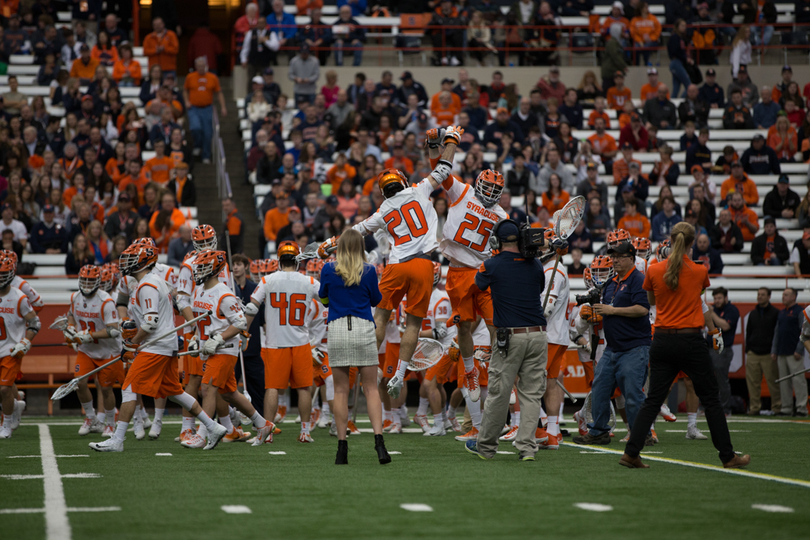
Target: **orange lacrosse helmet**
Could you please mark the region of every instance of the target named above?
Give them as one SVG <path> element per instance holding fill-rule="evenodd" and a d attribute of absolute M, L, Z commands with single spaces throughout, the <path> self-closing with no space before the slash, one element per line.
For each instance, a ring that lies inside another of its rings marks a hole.
<path fill-rule="evenodd" d="M 153 238 L 149 237 L 143 237 L 136 240 L 132 242 L 131 246 L 136 245 L 147 247 L 156 247 L 156 244 Z"/>
<path fill-rule="evenodd" d="M 278 271 L 279 269 L 279 261 L 276 259 L 268 259 L 264 261 L 264 275 L 268 275 Z"/>
<path fill-rule="evenodd" d="M 16 268 L 15 260 L 7 256 L 0 255 L 0 289 L 4 288 L 12 282 L 15 276 Z"/>
<path fill-rule="evenodd" d="M 2 252 L 0 252 L 0 256 L 3 256 L 11 259 L 16 268 L 18 261 L 17 253 L 12 250 L 2 250 Z"/>
<path fill-rule="evenodd" d="M 632 245 L 636 248 L 636 256 L 640 257 L 646 260 L 649 260 L 652 251 L 651 247 L 651 243 L 649 239 L 641 237 L 636 237 L 631 240 Z"/>
<path fill-rule="evenodd" d="M 261 273 L 261 269 L 264 261 L 260 259 L 255 259 L 250 261 L 249 269 L 250 277 L 253 282 L 258 281 L 262 277 Z"/>
<path fill-rule="evenodd" d="M 80 269 L 79 276 L 79 289 L 84 295 L 89 296 L 93 295 L 99 288 L 101 284 L 101 278 L 102 272 L 100 267 L 92 265 L 85 265 Z"/>
<path fill-rule="evenodd" d="M 623 229 L 616 229 L 612 231 L 607 233 L 606 240 L 608 247 L 612 246 L 616 244 L 621 241 L 630 241 L 631 239 L 629 232 Z"/>
<path fill-rule="evenodd" d="M 384 197 L 388 198 L 394 195 L 401 190 L 409 187 L 408 180 L 402 172 L 393 168 L 388 168 L 381 172 L 378 178 L 378 182 L 380 190 Z M 401 186 L 401 188 L 397 188 L 396 186 Z"/>
<path fill-rule="evenodd" d="M 433 281 L 433 286 L 436 287 L 440 283 L 442 275 L 442 265 L 438 262 L 434 262 L 433 265 L 434 276 Z"/>
<path fill-rule="evenodd" d="M 195 227 L 192 232 L 192 240 L 194 247 L 197 252 L 208 250 L 216 250 L 217 246 L 217 237 L 216 232 L 212 226 L 206 224 L 202 224 Z"/>
<path fill-rule="evenodd" d="M 117 286 L 120 279 L 120 272 L 116 263 L 108 263 L 102 266 L 101 279 L 101 289 L 109 293 L 113 292 Z"/>
<path fill-rule="evenodd" d="M 606 256 L 595 256 L 590 265 L 591 278 L 595 286 L 600 287 L 604 286 L 615 274 L 611 258 Z"/>
<path fill-rule="evenodd" d="M 481 201 L 484 207 L 489 208 L 498 203 L 505 186 L 504 179 L 501 173 L 490 169 L 486 169 L 479 174 L 476 180 L 474 189 L 476 197 Z"/>
<path fill-rule="evenodd" d="M 157 263 L 158 255 L 157 249 L 153 247 L 144 247 L 140 245 L 131 245 L 119 256 L 119 268 L 123 276 L 128 276 L 140 271 L 146 270 L 152 267 Z"/>
<path fill-rule="evenodd" d="M 300 248 L 296 242 L 290 241 L 284 241 L 279 245 L 277 253 L 279 261 L 291 261 L 295 259 L 300 253 Z"/>
<path fill-rule="evenodd" d="M 668 238 L 659 243 L 656 252 L 656 257 L 658 262 L 662 262 L 668 258 L 671 252 L 671 242 Z"/>
<path fill-rule="evenodd" d="M 306 265 L 306 275 L 310 277 L 319 278 L 324 264 L 323 260 L 316 258 L 308 261 Z"/>
<path fill-rule="evenodd" d="M 583 278 L 585 285 L 588 289 L 592 288 L 594 286 L 591 269 L 590 267 L 586 267 L 583 271 Z"/>
<path fill-rule="evenodd" d="M 216 276 L 225 268 L 227 261 L 226 253 L 222 251 L 207 250 L 198 253 L 193 263 L 192 267 L 195 283 L 200 286 L 211 277 Z"/>

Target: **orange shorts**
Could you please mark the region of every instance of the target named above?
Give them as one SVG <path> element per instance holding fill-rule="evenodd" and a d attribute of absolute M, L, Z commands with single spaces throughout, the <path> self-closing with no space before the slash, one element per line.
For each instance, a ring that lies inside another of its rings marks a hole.
<path fill-rule="evenodd" d="M 563 345 L 552 344 L 548 343 L 547 378 L 550 380 L 558 377 L 564 364 L 564 360 L 567 346 Z"/>
<path fill-rule="evenodd" d="M 351 367 L 349 371 L 349 387 L 352 388 L 355 386 L 356 379 L 359 371 L 357 367 Z M 374 382 L 375 386 L 376 384 L 376 379 Z M 362 386 L 362 382 L 361 380 L 361 384 Z"/>
<path fill-rule="evenodd" d="M 383 378 L 390 378 L 394 376 L 396 372 L 399 359 L 400 349 L 400 343 L 395 343 L 387 342 L 385 354 L 384 353 L 385 360 L 383 368 Z"/>
<path fill-rule="evenodd" d="M 475 359 L 474 361 L 475 367 L 478 371 L 478 376 L 479 386 L 488 386 L 488 369 L 479 360 Z M 465 368 L 463 361 L 458 361 L 457 377 L 459 387 L 466 387 Z M 475 346 L 475 351 L 482 347 Z"/>
<path fill-rule="evenodd" d="M 123 383 L 125 378 L 123 363 L 118 362 L 98 372 L 97 376 L 102 387 L 110 387 L 117 383 Z M 114 358 L 100 359 L 94 359 L 82 352 L 77 352 L 75 371 L 74 377 L 80 377 L 112 360 Z"/>
<path fill-rule="evenodd" d="M 152 353 L 140 352 L 136 356 L 124 380 L 123 388 L 131 387 L 132 392 L 155 398 L 163 398 L 184 393 L 179 381 L 177 357 Z"/>
<path fill-rule="evenodd" d="M 311 387 L 313 380 L 313 373 L 311 349 L 308 343 L 300 346 L 274 349 L 270 348 L 261 348 L 261 354 L 265 367 L 265 388 L 283 390 L 289 387 L 294 389 Z"/>
<path fill-rule="evenodd" d="M 203 364 L 203 372 L 202 383 L 211 385 L 219 389 L 220 394 L 231 393 L 237 391 L 237 383 L 234 371 L 236 365 L 237 357 L 232 355 L 224 354 L 216 354 L 207 358 Z"/>
<path fill-rule="evenodd" d="M 332 371 L 328 359 L 328 353 L 323 359 L 321 364 L 319 365 L 313 361 L 313 382 L 315 386 L 319 387 L 325 384 L 326 379 L 332 375 Z"/>
<path fill-rule="evenodd" d="M 22 359 L 17 359 L 11 356 L 7 356 L 0 358 L 0 386 L 7 386 L 9 387 L 14 385 L 22 363 Z"/>
<path fill-rule="evenodd" d="M 405 313 L 424 319 L 429 308 L 433 282 L 433 264 L 429 259 L 417 258 L 405 262 L 386 265 L 379 287 L 383 299 L 377 307 L 384 310 L 392 310 L 399 306 L 404 296 L 407 295 L 408 301 Z"/>
<path fill-rule="evenodd" d="M 452 368 L 459 358 L 458 354 L 453 356 L 446 354 L 440 359 L 440 361 L 425 372 L 425 380 L 436 380 L 439 385 L 444 384 L 448 379 L 449 372 L 454 371 Z"/>
<path fill-rule="evenodd" d="M 478 316 L 482 317 L 489 326 L 493 325 L 493 308 L 490 290 L 481 291 L 475 283 L 475 276 L 479 270 L 471 268 L 450 266 L 447 273 L 445 289 L 449 297 L 454 314 L 458 315 L 461 322 L 475 321 Z"/>
<path fill-rule="evenodd" d="M 184 357 L 186 378 L 192 375 L 200 376 L 204 376 L 203 361 L 199 356 L 188 355 Z"/>

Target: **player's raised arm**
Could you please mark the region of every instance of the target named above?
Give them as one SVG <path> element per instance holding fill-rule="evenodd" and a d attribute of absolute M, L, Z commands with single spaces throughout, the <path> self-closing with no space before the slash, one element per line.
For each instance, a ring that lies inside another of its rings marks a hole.
<path fill-rule="evenodd" d="M 444 146 L 444 150 L 439 161 L 433 170 L 427 178 L 434 189 L 438 188 L 450 175 L 456 148 L 460 141 L 460 139 L 464 132 L 463 128 L 455 126 L 450 126 L 445 131 L 442 140 Z"/>

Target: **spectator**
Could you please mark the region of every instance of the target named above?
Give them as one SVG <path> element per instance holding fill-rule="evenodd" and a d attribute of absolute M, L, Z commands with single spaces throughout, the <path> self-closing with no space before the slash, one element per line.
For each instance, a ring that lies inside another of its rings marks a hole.
<path fill-rule="evenodd" d="M 177 66 L 177 56 L 179 52 L 179 43 L 178 38 L 175 32 L 166 28 L 164 21 L 161 17 L 154 17 L 152 24 L 153 31 L 144 38 L 143 45 L 144 54 L 148 57 L 150 69 L 155 65 L 159 65 L 163 74 L 176 74 Z"/>
<path fill-rule="evenodd" d="M 744 153 L 740 161 L 746 174 L 759 175 L 779 175 L 781 172 L 777 154 L 771 146 L 766 146 L 765 139 L 761 134 L 758 133 L 753 137 L 751 145 Z"/>
<path fill-rule="evenodd" d="M 579 141 L 571 135 L 571 127 L 566 121 L 562 121 L 559 125 L 559 129 L 556 137 L 553 138 L 553 142 L 561 153 L 561 159 L 566 163 L 572 163 L 574 158 L 579 153 Z"/>
<path fill-rule="evenodd" d="M 658 148 L 660 159 L 654 165 L 652 170 L 649 175 L 650 180 L 650 184 L 659 186 L 666 185 L 672 186 L 677 184 L 680 173 L 679 165 L 672 160 L 673 149 L 668 145 L 665 144 Z"/>
<path fill-rule="evenodd" d="M 562 189 L 569 193 L 573 192 L 575 188 L 575 184 L 574 177 L 560 158 L 560 154 L 558 150 L 552 147 L 547 151 L 547 161 L 540 170 L 536 177 L 536 181 L 530 185 L 531 190 L 537 193 L 546 193 L 550 186 L 550 178 L 552 174 L 556 174 L 560 179 L 562 183 Z"/>
<path fill-rule="evenodd" d="M 621 72 L 623 73 L 627 71 L 627 66 L 622 45 L 622 29 L 621 25 L 612 25 L 609 30 L 611 37 L 606 43 L 601 63 L 602 88 L 605 93 L 614 85 L 614 80 L 616 73 Z"/>
<path fill-rule="evenodd" d="M 776 124 L 777 118 L 777 114 L 782 110 L 777 102 L 772 99 L 772 92 L 769 86 L 763 86 L 761 91 L 762 101 L 754 105 L 753 110 L 753 122 L 757 129 L 766 129 L 770 128 Z"/>
<path fill-rule="evenodd" d="M 742 94 L 739 88 L 734 87 L 731 91 L 731 102 L 727 107 L 723 115 L 723 128 L 729 130 L 754 129 L 754 122 L 749 110 L 743 103 Z"/>
<path fill-rule="evenodd" d="M 111 45 L 112 45 L 118 48 L 120 53 L 120 48 L 122 43 L 128 41 L 128 37 L 127 32 L 120 28 L 118 26 L 119 19 L 115 14 L 111 13 L 104 18 L 104 31 L 108 34 Z"/>
<path fill-rule="evenodd" d="M 549 65 L 553 66 L 561 61 L 557 48 L 561 35 L 560 27 L 562 23 L 549 2 L 541 1 L 539 9 L 534 18 L 533 27 L 530 31 L 524 31 L 524 38 L 527 46 L 526 63 L 533 65 Z M 557 99 L 562 102 L 562 95 Z"/>
<path fill-rule="evenodd" d="M 101 265 L 107 262 L 109 253 L 112 246 L 110 242 L 104 233 L 102 225 L 100 221 L 93 219 L 87 227 L 86 237 L 89 246 L 94 255 L 96 265 Z"/>
<path fill-rule="evenodd" d="M 732 67 L 732 77 L 736 80 L 742 66 L 750 65 L 752 61 L 751 53 L 752 49 L 751 44 L 751 30 L 749 26 L 743 25 L 738 30 L 731 44 L 732 49 L 729 60 Z"/>
<path fill-rule="evenodd" d="M 749 206 L 756 206 L 759 201 L 757 186 L 745 173 L 740 162 L 736 161 L 731 165 L 731 175 L 721 185 L 721 200 L 726 201 L 730 193 L 739 193 L 743 196 L 745 204 Z"/>
<path fill-rule="evenodd" d="M 522 146 L 524 139 L 520 127 L 514 122 L 510 120 L 509 111 L 504 106 L 497 109 L 495 122 L 487 126 L 484 137 L 484 142 L 488 150 L 495 151 L 498 155 L 503 152 L 501 141 L 504 133 L 509 133 L 515 142 L 515 146 Z"/>
<path fill-rule="evenodd" d="M 641 162 L 633 158 L 633 149 L 631 144 L 625 143 L 621 148 L 622 158 L 615 160 L 613 164 L 613 175 L 614 185 L 619 185 L 623 179 L 627 177 L 629 172 L 629 163 L 636 163 L 641 168 Z"/>
<path fill-rule="evenodd" d="M 191 236 L 192 228 L 187 224 L 183 224 L 179 229 L 179 236 L 176 238 L 170 241 L 168 248 L 168 257 L 167 262 L 170 266 L 174 266 L 178 267 L 182 265 L 186 255 L 191 252 L 194 248 Z"/>
<path fill-rule="evenodd" d="M 625 187 L 630 187 L 634 196 L 642 201 L 646 201 L 649 195 L 649 184 L 646 178 L 640 172 L 640 164 L 632 159 L 628 166 L 627 174 L 617 185 L 617 200 Z M 621 218 L 621 214 L 615 218 Z"/>
<path fill-rule="evenodd" d="M 278 34 L 267 27 L 267 21 L 259 17 L 255 27 L 250 29 L 245 35 L 242 47 L 240 53 L 240 61 L 242 65 L 247 68 L 248 77 L 251 81 L 258 74 L 269 68 L 276 60 L 276 54 L 279 48 L 279 41 Z"/>
<path fill-rule="evenodd" d="M 611 224 L 610 217 L 598 196 L 593 196 L 588 201 L 588 210 L 584 219 L 587 228 L 591 233 L 593 241 L 604 241 L 607 229 L 611 228 Z"/>
<path fill-rule="evenodd" d="M 519 127 L 524 139 L 529 136 L 528 135 L 530 127 L 539 125 L 540 121 L 539 117 L 530 110 L 530 102 L 529 98 L 525 97 L 520 100 L 519 108 L 511 115 L 511 121 Z"/>
<path fill-rule="evenodd" d="M 730 210 L 726 209 L 722 209 L 719 214 L 719 219 L 716 227 L 712 228 L 709 232 L 711 239 L 711 243 L 713 248 L 723 253 L 733 253 L 742 251 L 743 245 L 743 236 L 741 230 L 733 220 Z"/>
<path fill-rule="evenodd" d="M 332 25 L 333 46 L 335 57 L 335 63 L 338 67 L 343 65 L 343 59 L 344 51 L 353 54 L 353 66 L 360 66 L 362 62 L 363 45 L 366 40 L 366 31 L 353 16 L 351 6 L 345 4 L 339 8 L 339 19 Z"/>
<path fill-rule="evenodd" d="M 568 191 L 564 190 L 561 186 L 561 181 L 560 176 L 553 172 L 549 177 L 548 185 L 548 189 L 542 193 L 542 206 L 546 208 L 551 216 L 566 205 L 570 199 L 570 195 Z"/>
<path fill-rule="evenodd" d="M 618 39 L 624 47 L 630 37 L 630 21 L 624 15 L 624 6 L 619 0 L 612 4 L 610 13 L 602 23 L 600 33 L 606 40 L 611 31 L 616 26 L 620 31 Z"/>
<path fill-rule="evenodd" d="M 758 266 L 778 266 L 786 264 L 790 256 L 786 240 L 777 232 L 775 219 L 769 216 L 764 219 L 764 232 L 753 240 L 751 247 L 751 259 L 752 263 Z"/>
<path fill-rule="evenodd" d="M 90 249 L 86 238 L 84 234 L 79 233 L 72 239 L 72 250 L 68 254 L 65 261 L 65 273 L 69 276 L 76 276 L 81 268 L 86 265 L 95 265 L 95 258 L 93 253 Z"/>
<path fill-rule="evenodd" d="M 723 108 L 725 103 L 723 89 L 716 82 L 716 72 L 712 67 L 706 70 L 705 82 L 706 81 L 699 91 L 699 99 L 707 103 L 710 108 Z"/>
<path fill-rule="evenodd" d="M 106 217 L 105 232 L 109 238 L 114 238 L 122 234 L 130 241 L 132 240 L 136 223 L 138 219 L 138 214 L 133 211 L 130 196 L 125 192 L 121 192 L 118 197 L 116 208 L 115 212 Z"/>
<path fill-rule="evenodd" d="M 584 73 L 584 74 L 577 88 L 577 95 L 578 101 L 584 105 L 593 106 L 596 98 L 600 96 L 605 97 L 602 89 L 599 85 L 594 72 L 589 70 Z"/>
<path fill-rule="evenodd" d="M 418 99 L 417 105 L 422 108 L 427 107 L 428 98 L 427 94 L 423 86 L 418 82 L 414 80 L 410 71 L 404 71 L 400 79 L 402 81 L 402 85 L 397 90 L 395 99 L 399 103 L 408 103 L 408 97 L 412 94 L 416 95 Z"/>
<path fill-rule="evenodd" d="M 648 142 L 648 133 L 641 121 L 641 118 L 636 112 L 630 113 L 630 120 L 629 124 L 622 128 L 620 132 L 619 144 L 621 148 L 629 144 L 634 151 L 647 152 Z"/>
<path fill-rule="evenodd" d="M 777 171 L 773 174 L 778 174 L 779 170 L 778 162 L 795 162 L 794 157 L 798 150 L 798 136 L 796 130 L 789 121 L 786 115 L 780 114 L 776 119 L 775 125 L 771 126 L 768 131 L 768 148 L 772 149 L 774 158 L 779 160 L 774 168 Z M 756 135 L 764 140 L 761 134 Z"/>
<path fill-rule="evenodd" d="M 221 90 L 219 78 L 208 71 L 205 58 L 201 57 L 195 60 L 194 64 L 195 70 L 186 77 L 184 87 L 184 99 L 189 118 L 189 125 L 194 141 L 195 151 L 201 150 L 203 164 L 211 164 L 211 150 L 213 106 L 214 98 L 217 97 L 220 105 L 220 115 L 224 118 L 227 114 L 224 96 Z"/>
<path fill-rule="evenodd" d="M 522 196 L 530 189 L 530 185 L 534 181 L 534 176 L 530 169 L 525 165 L 525 158 L 522 153 L 516 155 L 514 159 L 513 167 L 509 169 L 506 175 L 506 186 L 509 191 L 516 196 Z"/>
<path fill-rule="evenodd" d="M 285 196 L 276 197 L 276 205 L 273 209 L 268 210 L 264 217 L 264 223 L 263 227 L 264 235 L 266 241 L 275 241 L 279 230 L 280 230 L 289 223 L 289 199 Z"/>
<path fill-rule="evenodd" d="M 317 90 L 316 84 L 320 73 L 318 60 L 310 55 L 310 47 L 305 44 L 301 46 L 299 54 L 291 59 L 288 74 L 289 79 L 294 82 L 294 95 L 296 106 L 303 102 L 310 103 L 314 101 Z"/>
<path fill-rule="evenodd" d="M 803 308 L 796 304 L 798 292 L 793 288 L 785 288 L 782 297 L 784 308 L 779 313 L 778 320 L 774 333 L 774 338 L 771 353 L 772 359 L 776 358 L 779 377 L 788 379 L 780 383 L 780 390 L 782 407 L 780 411 L 772 411 L 778 416 L 796 416 L 803 417 L 807 416 L 807 383 L 803 374 L 798 376 L 790 377 L 793 373 L 800 372 L 804 367 L 804 356 L 805 350 L 804 343 L 800 338 L 804 321 Z M 793 397 L 795 391 L 795 403 Z"/>
<path fill-rule="evenodd" d="M 583 117 L 584 115 L 582 106 L 577 102 L 577 92 L 575 88 L 567 88 L 563 101 L 563 102 L 558 109 L 559 114 L 567 121 L 572 128 L 577 129 L 582 129 Z"/>
<path fill-rule="evenodd" d="M 607 172 L 612 172 L 612 161 L 618 152 L 618 147 L 614 138 L 609 134 L 605 132 L 605 121 L 600 117 L 595 120 L 594 125 L 595 133 L 588 138 L 594 153 L 600 157 L 601 161 L 605 166 Z"/>
<path fill-rule="evenodd" d="M 689 121 L 693 121 L 697 128 L 707 127 L 709 111 L 709 105 L 700 99 L 699 90 L 697 85 L 691 84 L 687 88 L 686 97 L 678 107 L 678 117 L 682 125 Z"/>
<path fill-rule="evenodd" d="M 193 179 L 188 176 L 188 164 L 181 162 L 174 165 L 174 177 L 168 182 L 167 189 L 175 195 L 175 199 L 179 201 L 179 205 L 185 207 L 192 207 L 197 205 L 196 191 L 196 187 Z"/>
<path fill-rule="evenodd" d="M 467 31 L 468 45 L 471 56 L 476 59 L 481 67 L 484 67 L 486 55 L 490 53 L 497 54 L 497 50 L 492 43 L 492 34 L 480 10 L 474 10 Z"/>
<path fill-rule="evenodd" d="M 434 53 L 432 61 L 434 66 L 447 65 L 460 66 L 463 55 L 462 49 L 464 36 L 464 31 L 461 27 L 465 26 L 464 21 L 460 14 L 458 9 L 451 0 L 441 0 L 435 9 L 429 24 L 428 32 L 431 38 Z"/>
<path fill-rule="evenodd" d="M 684 93 L 682 97 L 686 97 L 686 88 L 691 84 L 691 80 L 687 71 L 686 66 L 695 63 L 687 54 L 687 25 L 685 20 L 680 19 L 675 22 L 672 34 L 667 45 L 667 49 L 670 59 L 670 63 L 669 67 L 673 77 L 673 89 L 672 96 L 678 98 L 681 85 L 684 87 Z"/>
<path fill-rule="evenodd" d="M 731 415 L 731 391 L 728 378 L 729 370 L 734 355 L 733 346 L 735 336 L 737 332 L 737 327 L 740 317 L 739 310 L 728 301 L 728 291 L 724 288 L 720 287 L 713 290 L 713 307 L 711 315 L 716 327 L 722 330 L 724 346 L 723 352 L 719 353 L 710 347 L 710 353 L 720 389 L 720 400 L 726 415 Z"/>
<path fill-rule="evenodd" d="M 144 173 L 139 158 L 126 163 L 126 173 L 121 179 L 118 185 L 120 191 L 124 191 L 129 184 L 134 184 L 139 194 L 142 194 L 146 186 L 150 183 L 149 180 Z"/>
<path fill-rule="evenodd" d="M 614 77 L 614 85 L 607 90 L 607 101 L 608 107 L 617 111 L 623 110 L 625 103 L 632 100 L 632 93 L 630 89 L 624 86 L 625 77 L 623 71 L 617 71 Z"/>
<path fill-rule="evenodd" d="M 98 41 L 91 51 L 91 57 L 97 60 L 99 64 L 110 69 L 119 59 L 118 48 L 111 44 L 107 32 L 103 30 L 98 33 Z"/>
<path fill-rule="evenodd" d="M 86 85 L 92 80 L 95 75 L 96 69 L 99 64 L 98 60 L 91 57 L 90 53 L 90 49 L 86 44 L 82 44 L 80 48 L 80 56 L 73 61 L 70 72 L 71 77 L 78 79 L 80 83 Z"/>
<path fill-rule="evenodd" d="M 608 194 L 607 186 L 598 175 L 597 165 L 590 161 L 586 166 L 586 178 L 579 183 L 577 187 L 577 196 L 587 197 L 590 192 L 595 190 L 598 193 L 601 200 L 607 200 Z"/>
<path fill-rule="evenodd" d="M 618 222 L 617 227 L 628 231 L 633 238 L 649 238 L 651 227 L 650 221 L 643 215 L 638 213 L 639 201 L 634 198 L 625 201 L 624 208 L 624 216 Z"/>
<path fill-rule="evenodd" d="M 629 30 L 632 41 L 635 48 L 641 50 L 640 55 L 643 60 L 643 64 L 648 65 L 651 52 L 658 45 L 661 34 L 661 25 L 656 16 L 651 14 L 646 2 L 640 2 L 638 9 L 638 14 L 630 22 Z M 640 58 L 636 57 L 636 65 Z"/>
<path fill-rule="evenodd" d="M 749 409 L 747 414 L 753 416 L 759 416 L 761 409 L 761 389 L 763 376 L 767 384 L 771 399 L 771 411 L 776 412 L 781 410 L 781 397 L 779 385 L 775 382 L 778 372 L 778 367 L 771 355 L 772 346 L 779 315 L 779 311 L 770 302 L 771 293 L 770 289 L 763 287 L 757 290 L 757 306 L 749 313 L 745 334 L 746 338 L 745 347 L 746 382 L 749 396 Z"/>
<path fill-rule="evenodd" d="M 654 216 L 651 223 L 651 240 L 660 242 L 669 238 L 672 227 L 679 222 L 683 221 L 680 215 L 675 213 L 675 200 L 671 197 L 666 197 L 663 201 L 663 210 Z"/>
<path fill-rule="evenodd" d="M 696 262 L 700 262 L 708 268 L 709 274 L 718 275 L 722 274 L 724 264 L 720 255 L 712 246 L 708 234 L 699 234 L 692 252 L 692 259 Z"/>
<path fill-rule="evenodd" d="M 32 253 L 54 254 L 67 253 L 67 232 L 64 227 L 55 221 L 55 209 L 53 205 L 45 204 L 42 209 L 42 220 L 32 227 L 30 238 L 30 245 Z"/>
<path fill-rule="evenodd" d="M 796 276 L 809 275 L 810 273 L 810 232 L 806 228 L 805 231 L 800 239 L 796 240 L 793 245 L 790 256 L 789 261 L 792 265 Z"/>
<path fill-rule="evenodd" d="M 704 173 L 708 173 L 712 169 L 711 152 L 707 145 L 709 138 L 709 129 L 704 127 L 700 131 L 697 139 L 697 143 L 693 144 L 686 152 L 685 162 L 686 170 L 692 172 L 695 166 L 700 167 Z"/>
<path fill-rule="evenodd" d="M 755 84 L 751 81 L 748 73 L 747 66 L 741 66 L 737 76 L 737 79 L 728 86 L 727 92 L 730 97 L 734 88 L 739 88 L 742 95 L 742 104 L 750 110 L 760 99 L 758 90 Z"/>
<path fill-rule="evenodd" d="M 337 3 L 338 8 L 341 8 L 342 6 L 347 5 L 351 8 L 353 17 L 361 16 L 365 14 L 367 7 L 367 0 L 338 0 Z"/>
<path fill-rule="evenodd" d="M 752 241 L 756 232 L 759 228 L 758 219 L 757 214 L 746 205 L 741 191 L 734 191 L 730 197 L 729 210 L 731 213 L 731 217 L 740 229 L 742 233 L 743 240 L 748 241 Z"/>
<path fill-rule="evenodd" d="M 665 84 L 660 83 L 658 89 L 657 98 L 653 99 L 647 100 L 644 105 L 642 116 L 647 128 L 654 126 L 659 129 L 674 129 L 677 124 L 677 109 L 673 103 L 667 98 L 668 90 Z"/>
<path fill-rule="evenodd" d="M 175 197 L 172 192 L 164 192 L 161 197 L 161 206 L 160 210 L 153 213 L 149 222 L 150 233 L 154 239 L 161 253 L 167 253 L 168 249 L 168 245 L 171 240 L 179 235 L 178 230 L 186 221 L 184 215 L 176 206 Z"/>
<path fill-rule="evenodd" d="M 141 85 L 142 75 L 142 69 L 140 63 L 133 58 L 132 48 L 127 42 L 120 46 L 120 57 L 115 63 L 113 67 L 112 77 L 120 87 L 137 87 Z"/>
<path fill-rule="evenodd" d="M 0 232 L 7 230 L 11 230 L 14 234 L 13 240 L 20 243 L 25 249 L 28 237 L 28 233 L 26 227 L 22 222 L 15 219 L 16 213 L 12 204 L 5 202 L 0 207 L 0 215 L 2 218 L 0 221 Z"/>

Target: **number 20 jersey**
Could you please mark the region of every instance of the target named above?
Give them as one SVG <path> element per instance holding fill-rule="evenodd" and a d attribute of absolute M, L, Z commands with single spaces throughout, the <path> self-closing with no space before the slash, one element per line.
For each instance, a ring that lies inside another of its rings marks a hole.
<path fill-rule="evenodd" d="M 489 239 L 495 224 L 500 221 L 509 217 L 506 213 L 498 204 L 488 209 L 474 196 L 474 187 L 454 179 L 452 187 L 447 190 L 449 201 L 448 215 L 443 228 L 443 239 L 440 244 L 440 248 L 444 256 L 472 268 L 478 268 L 482 262 L 490 258 L 491 254 Z"/>
<path fill-rule="evenodd" d="M 279 271 L 263 277 L 251 296 L 257 303 L 265 305 L 265 329 L 262 348 L 277 348 L 294 347 L 309 344 L 308 312 L 311 308 L 312 300 L 319 301 L 320 283 L 315 279 L 296 272 Z"/>

